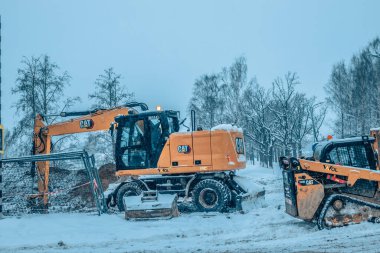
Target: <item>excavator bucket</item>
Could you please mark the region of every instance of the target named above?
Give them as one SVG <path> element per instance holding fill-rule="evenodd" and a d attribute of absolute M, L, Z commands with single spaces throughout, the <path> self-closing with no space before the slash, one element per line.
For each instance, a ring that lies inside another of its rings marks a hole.
<path fill-rule="evenodd" d="M 156 191 L 144 191 L 141 195 L 137 196 L 127 196 L 123 198 L 125 209 L 125 217 L 127 220 L 131 219 L 135 220 L 158 219 L 169 219 L 173 217 L 178 217 L 179 213 L 177 203 L 178 198 L 177 194 L 161 194 Z"/>
<path fill-rule="evenodd" d="M 260 208 L 264 206 L 265 204 L 265 189 L 247 179 L 247 178 L 239 176 L 235 176 L 234 181 L 238 184 L 242 191 L 236 198 L 236 207 L 237 211 L 244 213 L 246 213 L 253 209 Z"/>

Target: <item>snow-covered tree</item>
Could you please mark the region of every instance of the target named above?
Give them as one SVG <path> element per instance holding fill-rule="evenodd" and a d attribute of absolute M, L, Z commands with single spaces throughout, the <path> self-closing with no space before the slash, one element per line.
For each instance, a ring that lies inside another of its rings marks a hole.
<path fill-rule="evenodd" d="M 18 75 L 15 86 L 11 89 L 13 94 L 19 97 L 15 105 L 19 120 L 9 136 L 7 140 L 8 144 L 8 153 L 21 154 L 29 154 L 32 146 L 32 137 L 34 121 L 34 117 L 38 113 L 46 115 L 59 113 L 62 108 L 68 108 L 76 99 L 64 99 L 64 89 L 69 85 L 70 77 L 67 72 L 60 73 L 58 65 L 51 61 L 49 56 L 44 55 L 39 57 L 24 57 L 21 62 L 22 66 L 18 70 Z M 47 124 L 51 123 L 50 119 L 46 118 Z"/>
<path fill-rule="evenodd" d="M 241 100 L 243 96 L 244 91 L 248 85 L 247 80 L 247 74 L 248 68 L 245 57 L 238 57 L 235 61 L 229 68 L 224 68 L 220 74 L 222 83 L 222 89 L 224 104 L 223 102 L 224 108 L 224 121 L 236 125 L 241 123 L 242 116 L 241 109 Z"/>
<path fill-rule="evenodd" d="M 328 101 L 332 108 L 336 109 L 335 132 L 341 138 L 352 136 L 364 135 L 368 134 L 370 128 L 379 126 L 380 122 L 380 59 L 379 55 L 380 49 L 380 41 L 377 37 L 366 47 L 352 57 L 350 62 L 347 64 L 342 61 L 333 66 L 330 76 L 329 82 L 325 86 L 328 96 Z"/>
<path fill-rule="evenodd" d="M 94 108 L 100 108 L 107 109 L 116 107 L 130 101 L 134 98 L 134 94 L 128 92 L 125 86 L 120 84 L 121 75 L 114 72 L 113 68 L 104 69 L 104 73 L 99 75 L 95 82 L 96 91 L 90 94 L 89 93 L 89 98 L 95 101 L 93 105 Z"/>
<path fill-rule="evenodd" d="M 221 118 L 224 107 L 224 98 L 222 92 L 223 88 L 219 74 L 211 74 L 207 75 L 203 75 L 195 81 L 193 89 L 193 93 L 188 107 L 189 113 L 192 109 L 196 112 L 198 123 L 197 121 L 197 126 L 201 126 L 205 129 L 209 129 L 219 123 L 222 123 L 222 118 Z"/>
<path fill-rule="evenodd" d="M 230 67 L 223 68 L 221 72 L 214 74 L 204 74 L 194 83 L 193 92 L 189 105 L 189 112 L 194 109 L 197 113 L 198 124 L 208 129 L 217 124 L 224 123 L 236 125 L 244 129 L 247 156 L 251 158 L 256 154 L 262 165 L 271 167 L 279 155 L 302 155 L 303 145 L 307 139 L 318 139 L 320 129 L 325 117 L 325 111 L 320 111 L 324 108 L 321 103 L 316 103 L 314 98 L 309 98 L 305 95 L 296 91 L 296 85 L 300 82 L 296 73 L 289 72 L 282 78 L 276 78 L 273 83 L 273 87 L 269 89 L 260 86 L 255 78 L 248 80 L 247 72 L 248 68 L 244 56 L 236 59 Z"/>

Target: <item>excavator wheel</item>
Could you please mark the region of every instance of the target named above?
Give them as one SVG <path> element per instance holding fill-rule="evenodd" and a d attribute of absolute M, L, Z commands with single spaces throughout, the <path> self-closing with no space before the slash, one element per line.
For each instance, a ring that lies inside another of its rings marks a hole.
<path fill-rule="evenodd" d="M 193 204 L 197 207 L 198 211 L 203 212 L 221 212 L 225 211 L 230 201 L 231 197 L 231 192 L 229 188 L 223 183 L 219 181 L 212 179 L 204 179 L 197 183 L 194 188 L 192 192 L 192 198 Z"/>
<path fill-rule="evenodd" d="M 116 200 L 119 211 L 123 212 L 125 209 L 123 201 L 123 197 L 128 196 L 137 196 L 141 194 L 142 194 L 143 189 L 141 187 L 137 182 L 128 182 L 121 186 L 117 192 Z"/>

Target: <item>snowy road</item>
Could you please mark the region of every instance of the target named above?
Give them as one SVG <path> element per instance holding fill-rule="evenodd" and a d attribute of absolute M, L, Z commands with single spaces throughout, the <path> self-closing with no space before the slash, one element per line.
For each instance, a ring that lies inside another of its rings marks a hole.
<path fill-rule="evenodd" d="M 266 192 L 266 207 L 253 210 L 247 214 L 240 214 L 236 213 L 228 214 L 205 215 L 198 213 L 184 214 L 177 218 L 169 220 L 132 222 L 124 220 L 123 215 L 103 215 L 99 217 L 95 215 L 85 214 L 67 214 L 27 215 L 20 218 L 12 217 L 0 221 L 0 252 L 93 252 L 365 252 L 380 252 L 380 244 L 376 239 L 380 232 L 380 225 L 368 223 L 341 228 L 319 231 L 315 226 L 293 218 L 284 213 L 284 209 L 281 177 L 279 171 L 274 172 L 270 169 L 252 167 L 244 171 L 244 175 L 249 176 L 254 181 L 265 184 Z"/>

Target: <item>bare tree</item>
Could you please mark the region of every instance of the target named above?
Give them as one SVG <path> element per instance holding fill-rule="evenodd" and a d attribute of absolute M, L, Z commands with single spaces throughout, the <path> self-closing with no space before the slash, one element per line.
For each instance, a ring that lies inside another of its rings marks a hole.
<path fill-rule="evenodd" d="M 197 114 L 198 124 L 207 129 L 209 129 L 217 123 L 221 123 L 222 120 L 220 116 L 222 115 L 224 99 L 222 95 L 222 86 L 220 80 L 220 76 L 216 74 L 212 74 L 208 75 L 203 75 L 194 83 L 193 92 L 189 105 L 188 110 L 195 110 Z"/>
<path fill-rule="evenodd" d="M 266 90 L 257 84 L 256 80 L 252 79 L 245 91 L 240 103 L 242 108 L 241 113 L 245 136 L 249 140 L 254 143 L 255 148 L 258 152 L 260 161 L 263 166 L 272 167 L 274 138 L 272 136 L 274 126 L 274 120 L 269 108 L 273 102 L 271 96 L 271 92 Z"/>
<path fill-rule="evenodd" d="M 369 48 L 369 52 L 371 56 L 378 58 L 380 58 L 380 38 L 378 37 L 377 37 L 370 43 Z"/>
<path fill-rule="evenodd" d="M 106 109 L 113 108 L 127 102 L 132 100 L 134 98 L 134 94 L 127 91 L 125 86 L 120 84 L 121 75 L 114 72 L 113 68 L 109 68 L 105 70 L 103 74 L 99 75 L 95 82 L 96 90 L 93 94 L 89 94 L 89 98 L 95 100 L 93 107 L 98 108 L 102 108 Z"/>
<path fill-rule="evenodd" d="M 334 65 L 331 73 L 329 82 L 325 87 L 328 94 L 328 102 L 336 108 L 338 112 L 335 122 L 335 131 L 341 137 L 364 135 L 368 134 L 370 127 L 377 127 L 380 123 L 380 57 L 380 38 L 376 38 L 359 52 L 353 55 L 351 60 L 346 66 L 343 61 Z"/>
<path fill-rule="evenodd" d="M 344 138 L 346 134 L 345 131 L 345 119 L 344 115 L 352 108 L 352 99 L 353 93 L 351 77 L 346 67 L 345 63 L 342 61 L 333 66 L 332 72 L 329 81 L 324 88 L 329 95 L 327 101 L 333 108 L 338 110 L 339 114 L 337 116 L 336 126 L 337 130 L 340 134 L 340 138 Z"/>
<path fill-rule="evenodd" d="M 311 133 L 312 127 L 311 120 L 311 116 L 309 108 L 312 100 L 306 98 L 305 94 L 296 93 L 294 103 L 295 103 L 294 108 L 292 120 L 295 122 L 294 127 L 292 131 L 294 141 L 296 146 L 297 154 L 299 157 L 302 156 L 302 144 L 304 143 L 305 137 Z"/>
<path fill-rule="evenodd" d="M 224 113 L 223 117 L 225 117 L 224 121 L 235 125 L 239 124 L 241 120 L 241 100 L 243 96 L 244 91 L 247 85 L 247 72 L 248 68 L 247 66 L 245 57 L 238 57 L 235 61 L 229 68 L 224 68 L 220 74 L 222 83 L 224 100 Z"/>
<path fill-rule="evenodd" d="M 311 124 L 312 131 L 313 141 L 316 142 L 320 141 L 320 130 L 324 122 L 326 116 L 327 108 L 327 104 L 323 102 L 316 102 L 316 98 L 314 97 L 312 98 L 308 108 L 310 116 Z"/>
<path fill-rule="evenodd" d="M 21 62 L 22 67 L 18 69 L 18 75 L 15 86 L 12 90 L 12 94 L 20 96 L 15 105 L 18 114 L 20 119 L 9 136 L 10 142 L 8 146 L 10 151 L 19 154 L 27 154 L 31 149 L 31 142 L 33 130 L 34 118 L 37 113 L 45 114 L 53 114 L 59 112 L 62 107 L 67 107 L 71 105 L 75 99 L 63 100 L 64 96 L 64 88 L 69 85 L 70 76 L 66 72 L 58 73 L 59 68 L 57 64 L 51 62 L 49 56 L 44 55 L 37 58 L 33 57 L 27 58 L 25 56 Z M 46 123 L 51 123 L 48 118 Z"/>
<path fill-rule="evenodd" d="M 208 129 L 218 123 L 229 123 L 243 127 L 247 148 L 246 152 L 247 156 L 252 158 L 256 152 L 262 165 L 271 168 L 278 155 L 290 155 L 292 150 L 294 156 L 301 155 L 304 143 L 310 136 L 317 140 L 325 115 L 325 110 L 322 114 L 323 107 L 313 99 L 309 99 L 306 95 L 296 91 L 296 85 L 300 83 L 297 73 L 288 72 L 283 78 L 278 78 L 274 80 L 272 89 L 266 89 L 260 86 L 254 78 L 247 82 L 247 65 L 244 57 L 239 57 L 229 68 L 223 68 L 219 74 L 202 75 L 194 84 L 193 93 L 189 105 L 189 110 L 197 110 L 199 122 Z"/>
<path fill-rule="evenodd" d="M 295 86 L 299 83 L 299 79 L 296 73 L 289 72 L 282 78 L 278 78 L 274 80 L 273 85 L 272 94 L 274 101 L 274 105 L 270 107 L 273 114 L 276 119 L 276 123 L 277 125 L 274 132 L 274 137 L 280 141 L 284 149 L 285 155 L 290 155 L 291 149 L 295 150 L 294 144 L 293 133 L 296 123 L 293 119 L 296 103 L 296 95 Z"/>
<path fill-rule="evenodd" d="M 21 63 L 23 67 L 18 69 L 18 76 L 16 80 L 16 84 L 14 88 L 12 88 L 12 94 L 16 94 L 19 95 L 19 98 L 15 105 L 17 112 L 28 116 L 30 121 L 30 119 L 33 119 L 39 109 L 37 105 L 38 90 L 38 86 L 40 85 L 39 65 L 40 59 L 32 56 L 31 58 L 23 57 Z M 24 124 L 28 123 L 29 125 L 33 122 L 24 122 Z"/>

